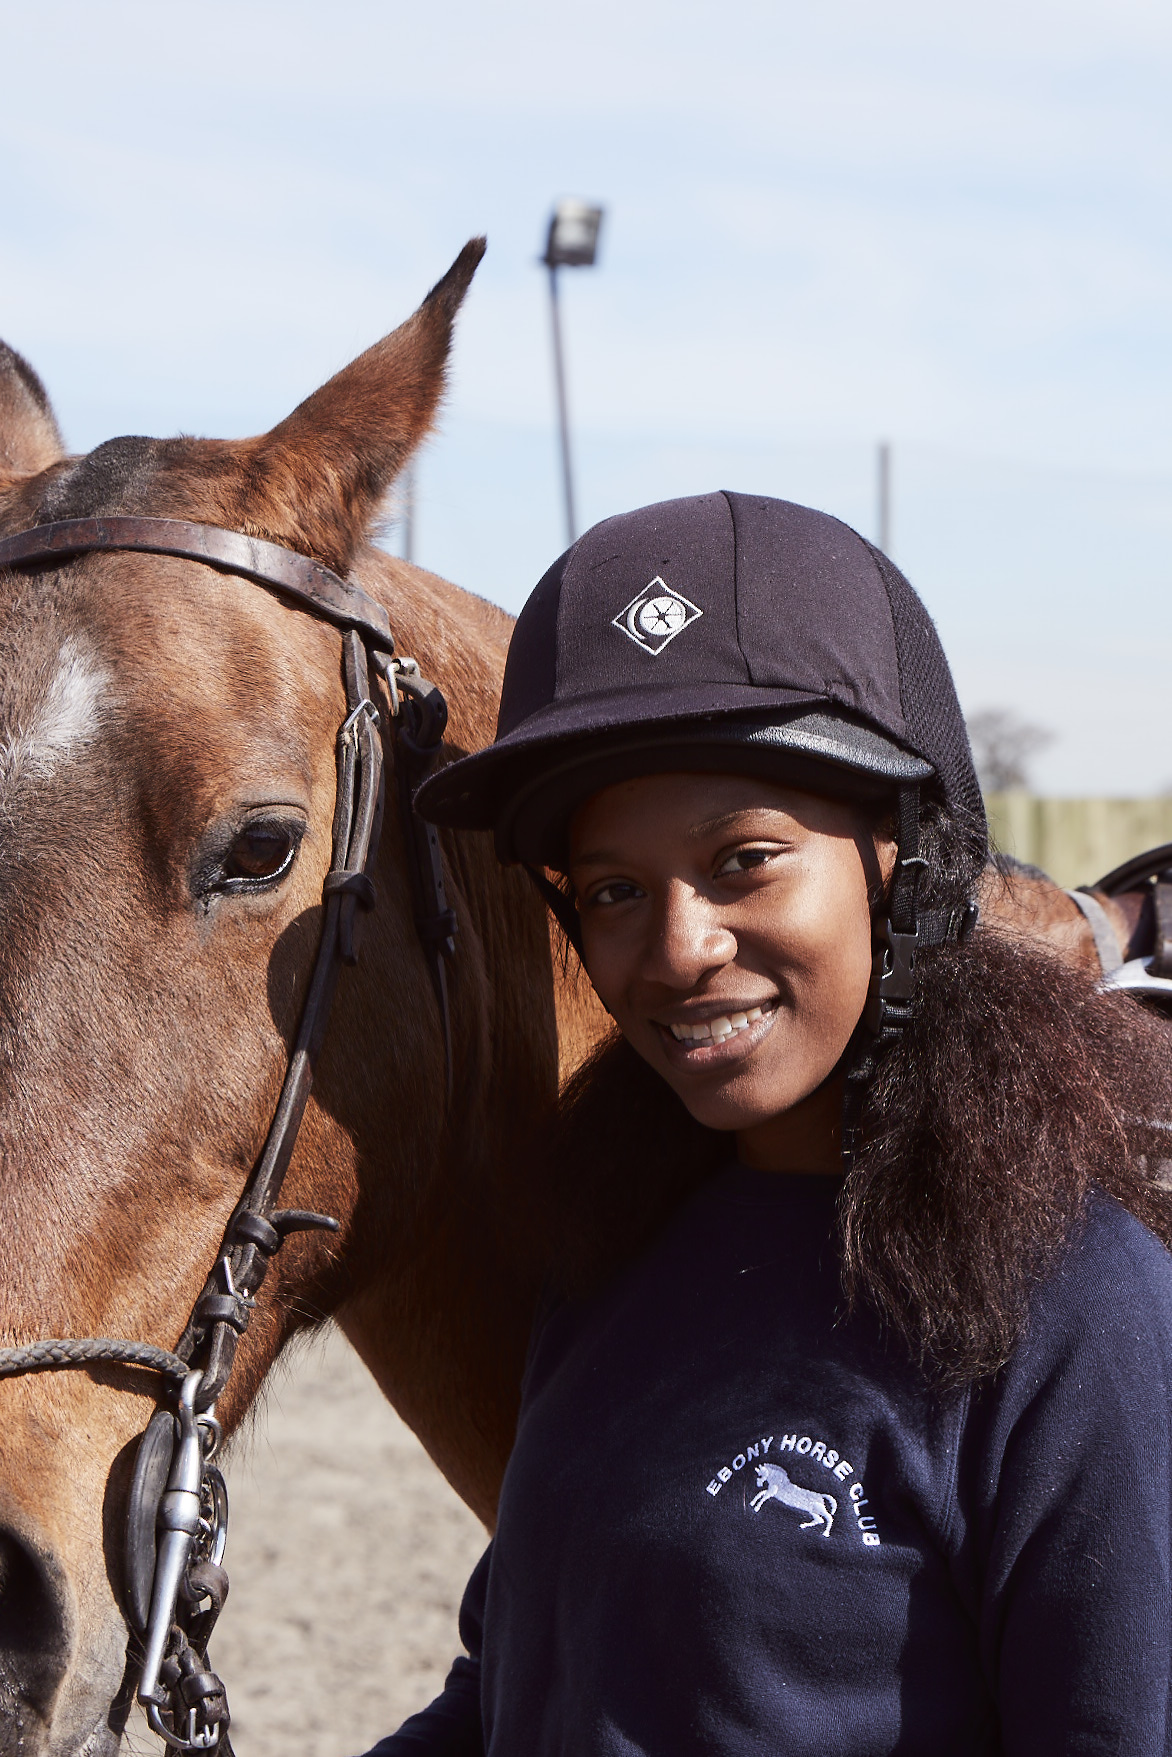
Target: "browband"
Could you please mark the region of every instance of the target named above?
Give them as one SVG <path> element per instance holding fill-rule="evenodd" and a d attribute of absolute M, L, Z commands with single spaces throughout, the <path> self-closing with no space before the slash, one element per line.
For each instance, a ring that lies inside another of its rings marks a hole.
<path fill-rule="evenodd" d="M 277 544 L 220 527 L 176 519 L 122 515 L 63 520 L 31 528 L 0 540 L 0 568 L 73 557 L 90 551 L 115 549 L 166 555 L 193 560 L 249 578 L 299 602 L 343 630 L 352 628 L 362 633 L 374 647 L 388 653 L 395 651 L 387 611 L 360 589 L 315 560 Z"/>

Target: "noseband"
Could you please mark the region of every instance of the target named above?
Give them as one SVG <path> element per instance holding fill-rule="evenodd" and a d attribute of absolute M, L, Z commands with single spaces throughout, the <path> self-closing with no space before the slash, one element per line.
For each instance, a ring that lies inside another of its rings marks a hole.
<path fill-rule="evenodd" d="M 0 1350 L 0 1377 L 112 1361 L 163 1373 L 177 1389 L 176 1411 L 158 1410 L 140 1439 L 129 1499 L 126 1538 L 126 1606 L 133 1629 L 127 1669 L 153 1730 L 177 1750 L 230 1752 L 226 1692 L 207 1661 L 207 1643 L 228 1588 L 223 1558 L 227 1519 L 227 1491 L 214 1459 L 220 1437 L 213 1406 L 226 1385 L 269 1264 L 290 1232 L 318 1228 L 336 1233 L 339 1222 L 325 1215 L 276 1207 L 308 1100 L 340 969 L 358 962 L 357 912 L 374 908 L 376 892 L 367 871 L 377 853 L 384 801 L 383 751 L 370 671 L 384 679 L 389 699 L 399 808 L 417 931 L 426 955 L 440 1013 L 449 1098 L 453 1058 L 446 966 L 454 950 L 456 919 L 447 902 L 437 832 L 413 811 L 413 793 L 437 757 L 448 715 L 444 698 L 409 659 L 396 657 L 387 613 L 380 604 L 321 564 L 284 547 L 215 526 L 149 517 L 110 517 L 49 523 L 0 540 L 0 570 L 58 563 L 98 550 L 136 551 L 194 560 L 255 582 L 341 630 L 346 713 L 337 735 L 337 785 L 330 870 L 323 883 L 323 931 L 298 1031 L 265 1145 L 228 1224 L 220 1253 L 174 1352 L 150 1344 L 111 1338 L 56 1339 Z"/>

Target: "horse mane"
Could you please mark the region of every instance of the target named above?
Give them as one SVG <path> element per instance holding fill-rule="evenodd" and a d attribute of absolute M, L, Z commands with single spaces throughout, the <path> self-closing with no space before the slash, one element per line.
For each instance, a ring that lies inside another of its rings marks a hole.
<path fill-rule="evenodd" d="M 864 1144 L 838 1198 L 838 1237 L 845 1302 L 849 1309 L 869 1308 L 934 1384 L 971 1383 L 1000 1369 L 1023 1331 L 1033 1288 L 1057 1265 L 1084 1218 L 1092 1188 L 1116 1199 L 1172 1249 L 1172 1196 L 1157 1181 L 1171 1156 L 1172 1078 L 1167 1027 L 1128 996 L 1097 993 L 1090 976 L 1017 936 L 983 927 L 966 943 L 924 953 L 918 1016 L 883 1061 L 868 1094 L 863 1119 Z M 561 1293 L 587 1296 L 639 1255 L 691 1193 L 735 1157 L 735 1138 L 697 1125 L 664 1081 L 615 1033 L 571 1081 L 535 1158 L 544 1194 L 536 1207 Z"/>

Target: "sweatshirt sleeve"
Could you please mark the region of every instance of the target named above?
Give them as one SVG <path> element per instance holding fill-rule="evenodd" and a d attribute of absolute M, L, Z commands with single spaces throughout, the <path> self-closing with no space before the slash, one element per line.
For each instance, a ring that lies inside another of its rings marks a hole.
<path fill-rule="evenodd" d="M 446 1679 L 443 1691 L 426 1709 L 408 1719 L 396 1732 L 379 1741 L 365 1757 L 483 1757 L 484 1747 L 480 1694 L 480 1672 L 484 1604 L 491 1551 L 490 1544 L 470 1578 L 460 1609 L 459 1632 L 468 1653 L 457 1657 Z"/>
<path fill-rule="evenodd" d="M 1148 1231 L 1114 1204 L 1100 1200 L 1062 1270 L 1036 1297 L 1028 1334 L 978 1418 L 973 1506 L 979 1530 L 980 1576 L 976 1586 L 983 1663 L 998 1703 L 1005 1757 L 1097 1757 L 1124 1752 L 1130 1757 L 1172 1757 L 1169 1699 L 1172 1675 L 1172 1258 Z"/>

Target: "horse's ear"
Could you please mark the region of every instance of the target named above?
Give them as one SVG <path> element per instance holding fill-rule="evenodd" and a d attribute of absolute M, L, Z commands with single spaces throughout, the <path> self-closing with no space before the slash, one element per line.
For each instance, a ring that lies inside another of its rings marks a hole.
<path fill-rule="evenodd" d="M 343 572 L 377 516 L 386 490 L 432 424 L 443 390 L 454 319 L 486 247 L 484 238 L 471 239 L 413 316 L 331 379 L 269 433 L 255 441 L 254 466 L 272 501 L 275 526 L 298 536 L 302 544 Z"/>
<path fill-rule="evenodd" d="M 64 456 L 63 442 L 44 387 L 36 373 L 20 355 L 0 340 L 0 477 L 16 477 L 38 473 Z"/>

